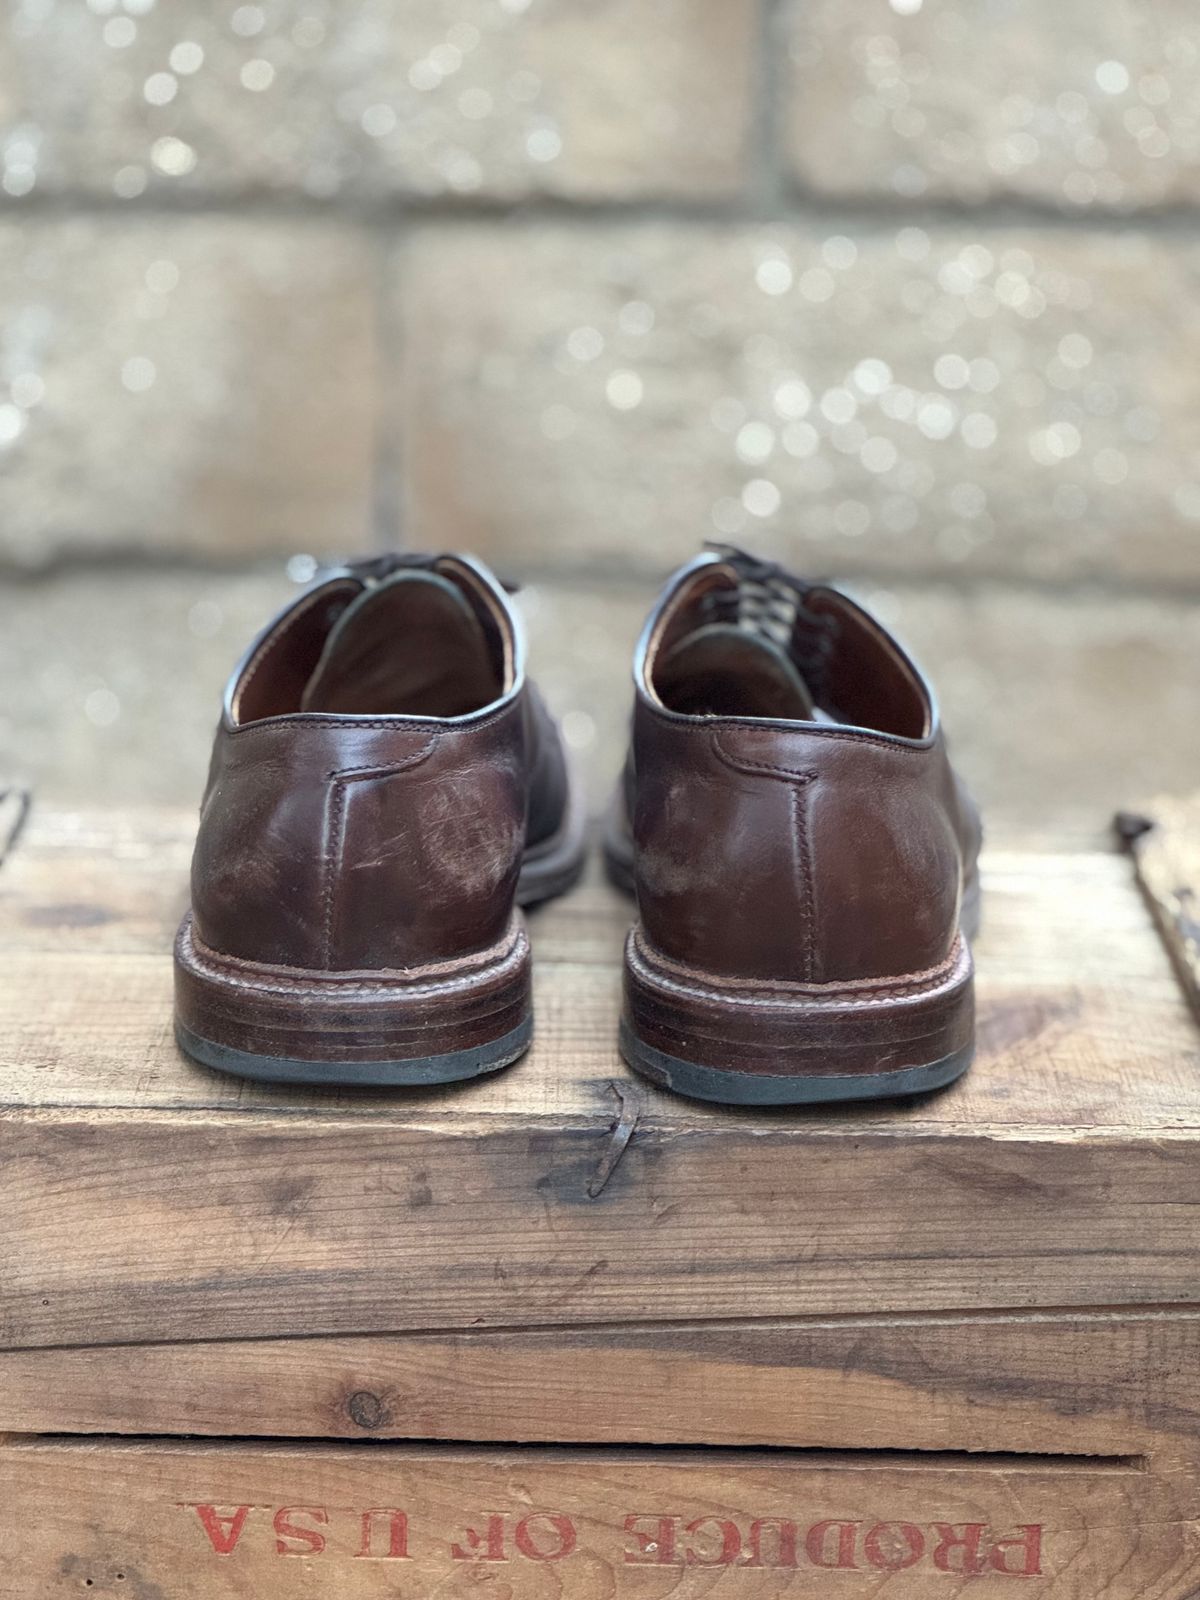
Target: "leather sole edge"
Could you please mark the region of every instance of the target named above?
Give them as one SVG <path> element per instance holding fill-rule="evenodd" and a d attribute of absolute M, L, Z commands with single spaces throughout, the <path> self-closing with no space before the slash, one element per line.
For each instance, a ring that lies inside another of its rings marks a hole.
<path fill-rule="evenodd" d="M 945 1086 L 969 1066 L 975 1044 L 973 964 L 968 943 L 960 937 L 943 965 L 884 984 L 826 988 L 774 985 L 767 989 L 747 989 L 700 970 L 680 967 L 649 949 L 635 927 L 626 943 L 621 1049 L 629 1064 L 656 1082 L 690 1096 L 732 1104 L 782 1105 L 909 1096 Z"/>
<path fill-rule="evenodd" d="M 531 1015 L 507 1034 L 487 1044 L 411 1060 L 327 1061 L 274 1057 L 240 1050 L 204 1039 L 178 1020 L 174 1023 L 177 1044 L 190 1058 L 213 1070 L 250 1080 L 269 1083 L 343 1087 L 427 1087 L 473 1079 L 500 1070 L 514 1062 L 528 1050 L 533 1038 L 533 1020 Z"/>
<path fill-rule="evenodd" d="M 661 1087 L 690 1098 L 730 1105 L 784 1106 L 907 1097 L 944 1088 L 968 1071 L 974 1055 L 973 1043 L 931 1064 L 873 1073 L 798 1075 L 750 1073 L 712 1068 L 676 1058 L 640 1041 L 626 1020 L 621 1022 L 619 1039 L 622 1056 L 631 1068 Z"/>
<path fill-rule="evenodd" d="M 195 939 L 189 914 L 183 921 L 175 945 L 175 1035 L 186 1055 L 215 1070 L 264 1081 L 335 1085 L 425 1085 L 457 1081 L 506 1066 L 527 1048 L 532 1034 L 529 943 L 518 914 L 496 946 L 461 961 L 402 971 L 339 973 L 263 966 L 211 952 Z"/>

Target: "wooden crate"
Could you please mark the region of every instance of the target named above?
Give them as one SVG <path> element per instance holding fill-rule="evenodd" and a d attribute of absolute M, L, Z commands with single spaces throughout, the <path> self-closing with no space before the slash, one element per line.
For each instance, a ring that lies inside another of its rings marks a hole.
<path fill-rule="evenodd" d="M 670 1098 L 625 1073 L 614 1047 L 621 936 L 629 908 L 596 879 L 534 918 L 539 1041 L 526 1061 L 489 1082 L 421 1094 L 321 1093 L 247 1085 L 189 1065 L 171 1043 L 169 942 L 184 901 L 191 819 L 174 814 L 68 815 L 34 809 L 0 875 L 0 1598 L 26 1600 L 85 1593 L 145 1600 L 488 1596 L 488 1600 L 919 1596 L 1037 1594 L 1055 1600 L 1182 1600 L 1200 1591 L 1200 1036 L 1125 860 L 1115 854 L 999 847 L 989 853 L 980 970 L 980 1059 L 964 1083 L 926 1102 L 804 1112 L 727 1111 Z"/>

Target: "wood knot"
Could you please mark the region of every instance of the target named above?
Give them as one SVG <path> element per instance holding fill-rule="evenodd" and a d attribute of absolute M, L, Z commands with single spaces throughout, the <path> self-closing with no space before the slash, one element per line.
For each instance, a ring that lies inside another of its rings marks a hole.
<path fill-rule="evenodd" d="M 346 1409 L 349 1416 L 354 1423 L 365 1430 L 372 1431 L 382 1426 L 389 1420 L 390 1414 L 385 1402 L 373 1392 L 361 1390 L 351 1395 L 346 1403 Z"/>

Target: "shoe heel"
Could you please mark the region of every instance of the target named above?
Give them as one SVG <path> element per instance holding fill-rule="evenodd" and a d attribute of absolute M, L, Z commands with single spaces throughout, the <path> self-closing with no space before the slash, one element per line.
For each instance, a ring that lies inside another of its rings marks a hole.
<path fill-rule="evenodd" d="M 516 918 L 498 945 L 468 957 L 414 969 L 330 974 L 242 961 L 207 949 L 195 934 L 190 917 L 182 924 L 175 946 L 176 1039 L 186 1054 L 207 1067 L 258 1081 L 339 1086 L 418 1086 L 454 1082 L 501 1069 L 524 1053 L 532 1039 L 529 944 L 522 923 Z"/>
<path fill-rule="evenodd" d="M 960 937 L 943 966 L 899 979 L 850 985 L 730 982 L 668 960 L 649 948 L 635 928 L 626 946 L 621 1051 L 629 1066 L 656 1083 L 689 1097 L 735 1105 L 808 1104 L 914 1095 L 945 1086 L 967 1070 L 974 1051 L 973 967 L 968 944 Z"/>

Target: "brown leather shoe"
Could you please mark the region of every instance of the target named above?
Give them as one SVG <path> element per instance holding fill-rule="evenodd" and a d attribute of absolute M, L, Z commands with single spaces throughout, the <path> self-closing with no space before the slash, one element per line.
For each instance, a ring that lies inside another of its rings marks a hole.
<path fill-rule="evenodd" d="M 877 621 L 837 590 L 804 583 L 775 566 L 733 550 L 701 557 L 673 576 L 649 618 L 636 653 L 633 749 L 605 844 L 613 878 L 638 893 L 639 921 L 627 942 L 621 1048 L 629 1064 L 654 1081 L 691 1096 L 730 1103 L 784 1104 L 912 1094 L 947 1084 L 968 1067 L 973 1049 L 973 967 L 966 937 L 978 916 L 978 815 L 949 766 L 932 692 L 914 665 Z"/>
<path fill-rule="evenodd" d="M 229 681 L 192 863 L 192 906 L 176 942 L 176 1031 L 183 1050 L 207 1066 L 257 1079 L 345 1085 L 431 1084 L 467 1078 L 502 1067 L 526 1050 L 532 1031 L 529 946 L 517 906 L 559 894 L 577 878 L 583 859 L 583 811 L 554 726 L 526 676 L 522 631 L 502 589 L 488 570 L 461 555 L 387 557 L 338 570 L 287 607 L 256 641 Z"/>

